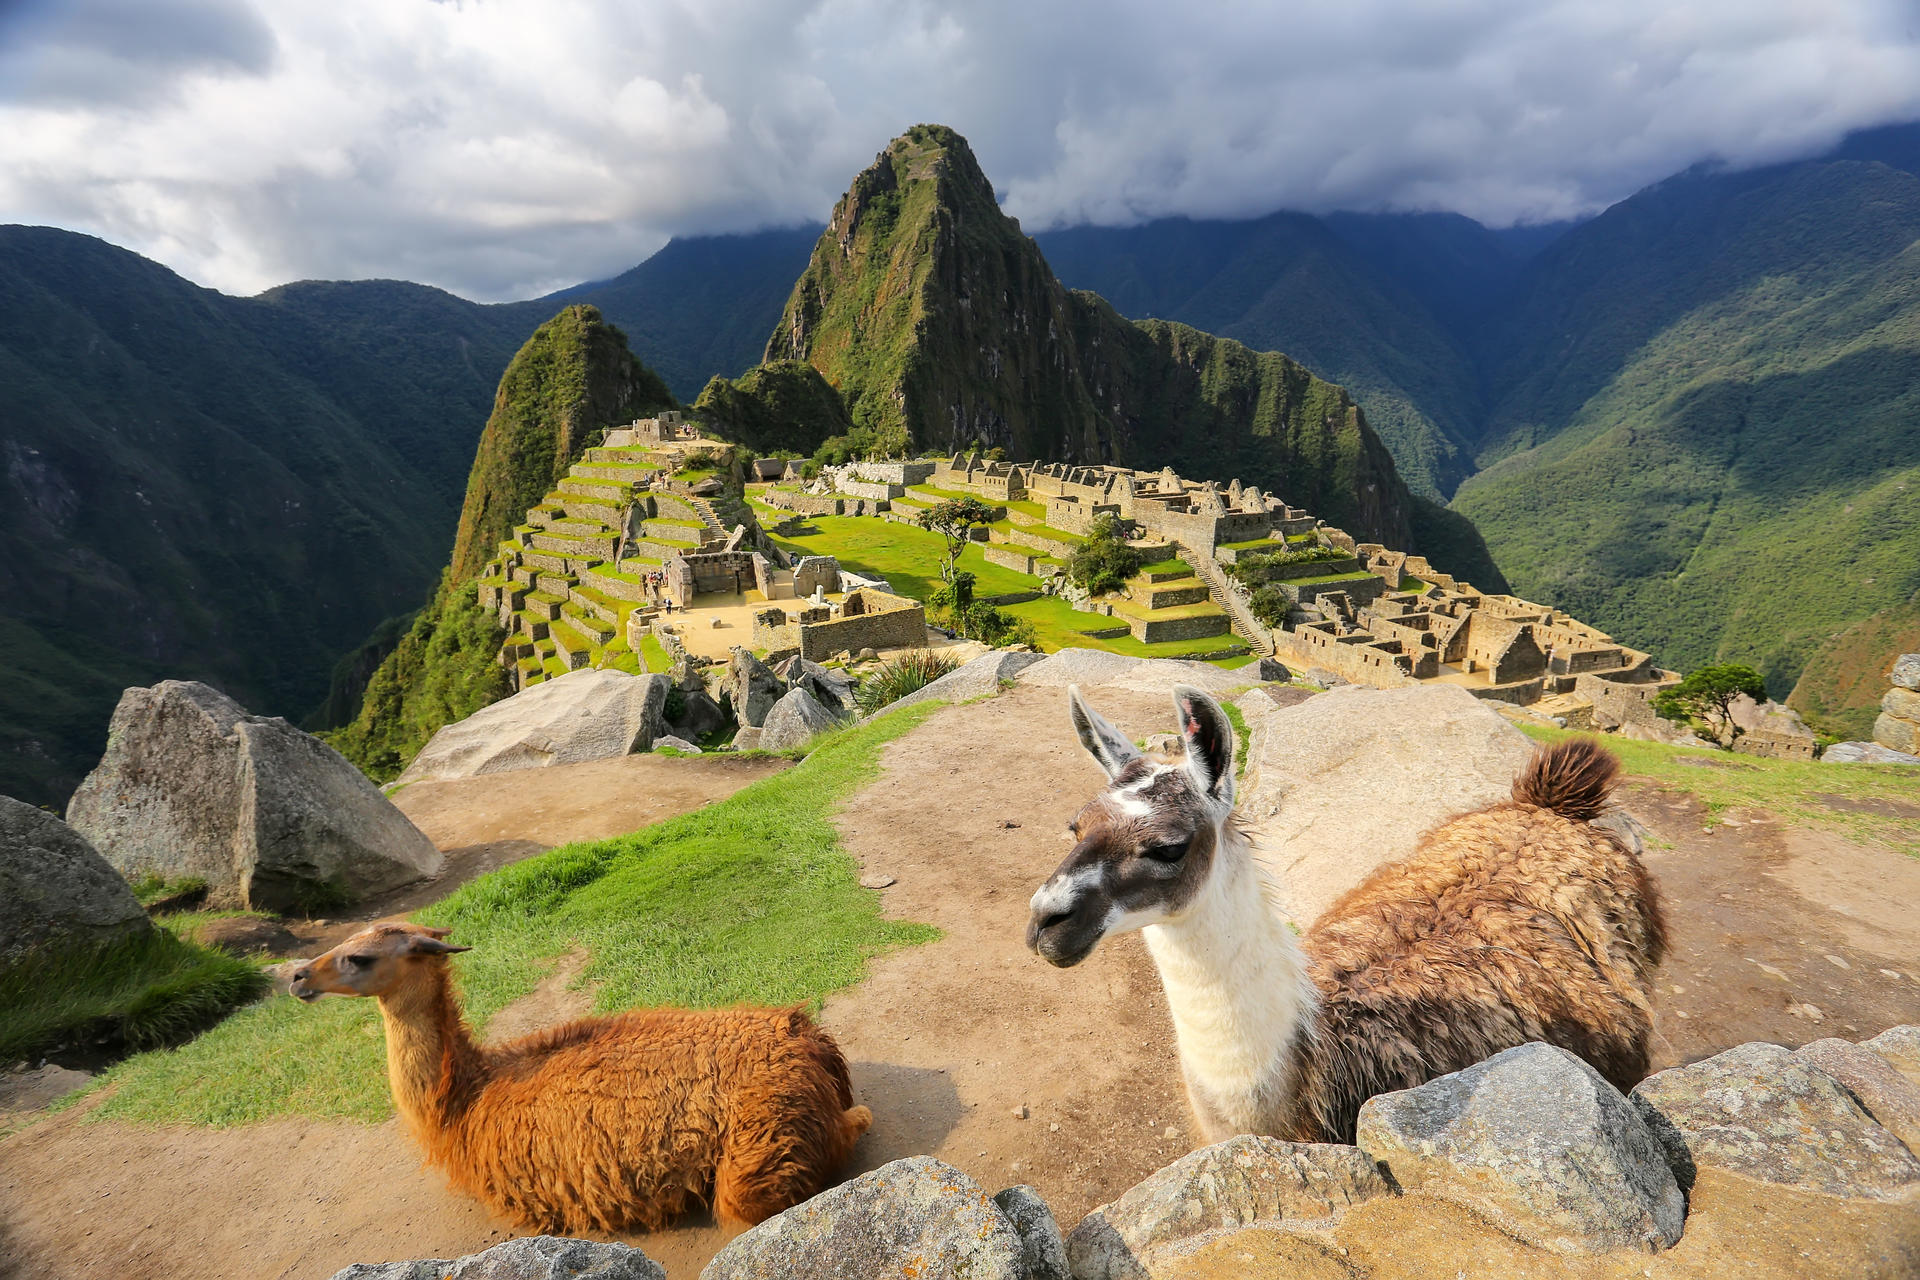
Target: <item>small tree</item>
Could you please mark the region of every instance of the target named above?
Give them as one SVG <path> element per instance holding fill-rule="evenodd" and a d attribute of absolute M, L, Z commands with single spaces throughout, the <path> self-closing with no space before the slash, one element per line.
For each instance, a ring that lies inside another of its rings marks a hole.
<path fill-rule="evenodd" d="M 1122 522 L 1110 513 L 1098 517 L 1089 528 L 1087 537 L 1069 556 L 1066 568 L 1068 579 L 1096 596 L 1117 590 L 1142 569 L 1145 559 L 1141 551 L 1127 543 Z"/>
<path fill-rule="evenodd" d="M 1677 685 L 1656 695 L 1652 703 L 1653 710 L 1664 719 L 1690 722 L 1702 729 L 1719 745 L 1729 746 L 1744 731 L 1732 722 L 1731 706 L 1742 693 L 1759 702 L 1766 699 L 1765 683 L 1758 672 L 1746 665 L 1729 663 L 1701 668 L 1689 674 Z"/>
<path fill-rule="evenodd" d="M 918 524 L 938 534 L 945 540 L 946 552 L 942 570 L 943 581 L 953 585 L 957 559 L 970 541 L 974 530 L 993 524 L 993 510 L 976 497 L 942 501 L 920 513 Z"/>

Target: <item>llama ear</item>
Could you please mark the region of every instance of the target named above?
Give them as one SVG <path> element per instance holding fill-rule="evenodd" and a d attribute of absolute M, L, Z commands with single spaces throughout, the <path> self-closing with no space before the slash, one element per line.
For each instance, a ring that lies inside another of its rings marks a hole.
<path fill-rule="evenodd" d="M 451 930 L 433 930 L 434 936 L 412 935 L 410 943 L 407 949 L 409 954 L 436 955 L 444 955 L 470 951 L 472 947 L 448 943 L 443 937 Z"/>
<path fill-rule="evenodd" d="M 1235 797 L 1233 769 L 1234 740 L 1231 724 L 1217 703 L 1205 692 L 1193 686 L 1177 685 L 1173 690 L 1179 730 L 1185 741 L 1187 767 L 1202 790 L 1230 806 Z"/>
<path fill-rule="evenodd" d="M 1130 762 L 1143 754 L 1128 738 L 1084 701 L 1076 685 L 1069 685 L 1068 692 L 1071 719 L 1081 743 L 1100 765 L 1110 778 L 1116 776 Z"/>

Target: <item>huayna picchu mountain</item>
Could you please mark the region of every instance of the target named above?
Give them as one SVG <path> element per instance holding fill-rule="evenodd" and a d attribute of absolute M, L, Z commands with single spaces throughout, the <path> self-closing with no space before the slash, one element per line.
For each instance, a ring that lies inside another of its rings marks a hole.
<path fill-rule="evenodd" d="M 1497 588 L 1503 583 L 1468 521 L 1410 493 L 1387 450 L 1348 393 L 1287 358 L 1167 321 L 1128 321 L 1098 296 L 1066 289 L 1016 221 L 1004 214 L 966 141 L 948 127 L 920 124 L 892 142 L 839 200 L 765 350 L 768 366 L 810 365 L 838 393 L 857 432 L 883 450 L 953 450 L 975 445 L 1004 447 L 1013 457 L 1174 467 L 1190 474 L 1238 475 L 1369 539 L 1425 552 L 1452 571 Z M 726 430 L 755 416 L 751 382 L 715 380 L 696 404 Z M 804 374 L 769 380 L 793 400 Z M 821 441 L 803 429 L 782 444 L 809 450 Z"/>
<path fill-rule="evenodd" d="M 334 746 L 371 775 L 382 780 L 395 776 L 436 731 L 509 693 L 509 678 L 497 660 L 506 635 L 478 602 L 476 579 L 500 544 L 579 459 L 603 429 L 677 404 L 663 382 L 632 354 L 621 331 L 607 324 L 595 307 L 576 304 L 567 307 L 530 336 L 502 374 L 493 409 L 479 439 L 450 564 L 430 602 L 371 676 L 355 720 L 333 736 Z"/>

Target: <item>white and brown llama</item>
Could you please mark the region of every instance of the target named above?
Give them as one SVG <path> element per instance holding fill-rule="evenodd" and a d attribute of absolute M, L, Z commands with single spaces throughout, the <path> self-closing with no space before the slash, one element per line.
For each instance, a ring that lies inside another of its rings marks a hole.
<path fill-rule="evenodd" d="M 1379 1093 L 1410 1088 L 1531 1040 L 1556 1044 L 1580 1056 L 1624 1091 L 1646 1074 L 1651 1018 L 1646 986 L 1667 945 L 1657 892 L 1636 856 L 1592 822 L 1607 804 L 1618 768 L 1615 758 L 1587 739 L 1539 751 L 1513 783 L 1513 800 L 1451 819 L 1426 835 L 1409 858 L 1379 867 L 1330 906 L 1301 941 L 1268 901 L 1267 881 L 1234 814 L 1233 739 L 1228 719 L 1205 692 L 1183 685 L 1173 692 L 1185 754 L 1147 755 L 1069 689 L 1070 711 L 1081 742 L 1110 776 L 1109 786 L 1081 810 L 1070 829 L 1076 846 L 1032 899 L 1027 945 L 1056 966 L 1075 966 L 1112 934 L 1141 928 L 1169 1001 L 1192 1112 L 1209 1143 L 1245 1132 L 1310 1142 L 1352 1142 L 1361 1103 Z"/>
<path fill-rule="evenodd" d="M 384 1023 L 394 1106 L 413 1137 L 455 1186 L 530 1232 L 658 1230 L 697 1201 L 710 1204 L 721 1219 L 751 1226 L 823 1190 L 872 1120 L 868 1107 L 853 1105 L 847 1066 L 834 1040 L 798 1009 L 648 1010 L 577 1020 L 498 1046 L 476 1045 L 452 989 L 446 957 L 469 948 L 448 943 L 446 930 L 384 922 L 364 930 L 297 970 L 290 990 L 305 1002 L 329 993 L 377 997 Z"/>

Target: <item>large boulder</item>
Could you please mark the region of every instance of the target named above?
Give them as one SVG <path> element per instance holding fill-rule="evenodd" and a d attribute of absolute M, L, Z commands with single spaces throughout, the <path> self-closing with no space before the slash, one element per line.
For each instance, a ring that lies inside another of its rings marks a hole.
<path fill-rule="evenodd" d="M 68 820 L 127 878 L 197 876 L 208 882 L 210 902 L 289 912 L 358 900 L 438 873 L 442 860 L 440 852 L 363 774 L 326 744 L 280 719 L 251 716 L 235 701 L 202 683 L 169 681 L 125 692 L 112 718 L 106 754 L 69 802 Z"/>
<path fill-rule="evenodd" d="M 1018 678 L 1021 683 L 1057 687 L 1072 685 L 1091 687 L 1105 684 L 1118 678 L 1142 663 L 1144 659 L 1122 655 L 1103 650 L 1070 647 L 1059 650 L 1020 672 Z"/>
<path fill-rule="evenodd" d="M 725 700 L 731 704 L 735 720 L 742 727 L 761 727 L 772 708 L 788 690 L 785 683 L 764 663 L 746 649 L 736 646 L 731 651 L 722 686 Z"/>
<path fill-rule="evenodd" d="M 802 749 L 816 736 L 838 726 L 842 721 L 803 688 L 794 688 L 782 697 L 765 716 L 758 744 L 761 749 L 771 751 Z"/>
<path fill-rule="evenodd" d="M 151 922 L 125 880 L 87 840 L 54 815 L 5 796 L 0 796 L 0 965 L 6 965 L 37 951 L 99 946 L 150 932 Z"/>
<path fill-rule="evenodd" d="M 925 701 L 955 703 L 998 694 L 1002 680 L 1013 680 L 1024 670 L 1044 660 L 1039 653 L 991 650 L 963 664 L 881 709 L 876 715 Z"/>
<path fill-rule="evenodd" d="M 1370 1159 L 1357 1148 L 1341 1145 L 1292 1143 L 1269 1137 L 1242 1135 L 1192 1153 L 1153 1174 L 1109 1204 L 1094 1209 L 1066 1238 L 1068 1260 L 1075 1280 L 1149 1280 L 1173 1260 L 1240 1230 L 1326 1225 L 1352 1205 L 1394 1193 Z"/>
<path fill-rule="evenodd" d="M 667 727 L 676 736 L 697 743 L 732 726 L 733 722 L 729 713 L 701 687 L 682 690 L 680 703 Z"/>
<path fill-rule="evenodd" d="M 1897 1071 L 1916 1084 L 1920 1084 L 1920 1025 L 1903 1025 L 1891 1028 L 1861 1043 L 1861 1047 L 1871 1050 L 1889 1062 Z"/>
<path fill-rule="evenodd" d="M 719 1252 L 701 1273 L 701 1280 L 866 1280 L 877 1276 L 967 1277 L 971 1280 L 1025 1280 L 1025 1244 L 1012 1222 L 982 1189 L 958 1169 L 930 1157 L 914 1157 L 895 1161 L 824 1192 L 744 1232 Z"/>
<path fill-rule="evenodd" d="M 1559 1253 L 1595 1253 L 1618 1249 L 1656 1250 L 1670 1247 L 1681 1238 L 1686 1204 L 1659 1144 L 1634 1106 L 1588 1064 L 1562 1048 L 1535 1042 L 1501 1052 L 1480 1063 L 1411 1089 L 1375 1096 L 1360 1109 L 1357 1146 L 1385 1166 L 1401 1190 L 1419 1190 L 1466 1205 L 1516 1236 Z"/>
<path fill-rule="evenodd" d="M 1002 1190 L 993 1197 L 993 1202 L 1014 1228 L 1022 1243 L 1022 1273 L 1025 1280 L 1070 1280 L 1071 1274 L 1062 1234 L 1050 1208 L 1035 1188 L 1024 1184 Z"/>
<path fill-rule="evenodd" d="M 1902 654 L 1895 660 L 1890 671 L 1889 680 L 1894 687 L 1909 690 L 1920 691 L 1920 653 Z"/>
<path fill-rule="evenodd" d="M 544 681 L 439 730 L 399 778 L 401 785 L 584 762 L 649 751 L 655 738 L 667 733 L 664 715 L 671 680 L 665 674 L 633 675 L 610 669 L 584 669 Z"/>
<path fill-rule="evenodd" d="M 330 1280 L 665 1280 L 666 1270 L 648 1258 L 641 1249 L 618 1243 L 590 1241 L 541 1235 L 514 1239 L 475 1254 L 453 1260 L 427 1259 L 376 1264 L 354 1264 L 335 1273 Z"/>
<path fill-rule="evenodd" d="M 1690 1189 L 1701 1170 L 1711 1168 L 1758 1181 L 1844 1198 L 1900 1202 L 1920 1196 L 1920 1159 L 1862 1108 L 1839 1082 L 1777 1044 L 1746 1043 L 1699 1062 L 1659 1072 L 1637 1085 L 1631 1097 L 1660 1141 L 1683 1189 Z"/>
<path fill-rule="evenodd" d="M 791 688 L 804 688 L 824 707 L 837 717 L 850 716 L 854 711 L 853 692 L 854 680 L 843 671 L 826 667 L 796 654 L 774 668 L 775 673 Z"/>
<path fill-rule="evenodd" d="M 1252 738 L 1239 808 L 1273 874 L 1286 910 L 1303 927 L 1343 892 L 1382 863 L 1408 856 L 1423 833 L 1451 817 L 1510 799 L 1512 781 L 1533 755 L 1532 743 L 1487 704 L 1456 685 L 1427 685 L 1386 690 L 1357 686 L 1340 687 L 1295 705 L 1274 708 L 1249 724 Z"/>
<path fill-rule="evenodd" d="M 1825 763 L 1856 763 L 1913 765 L 1920 764 L 1920 755 L 1897 751 L 1873 742 L 1848 741 L 1832 744 L 1822 751 L 1819 758 Z"/>

